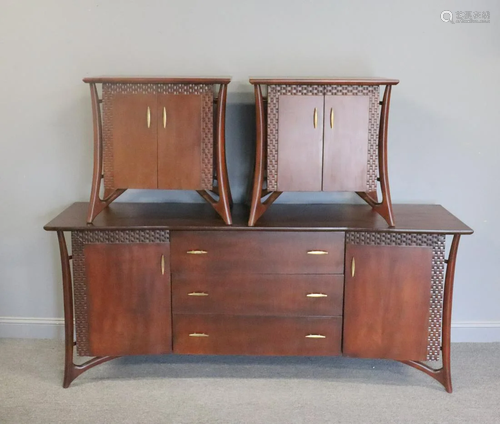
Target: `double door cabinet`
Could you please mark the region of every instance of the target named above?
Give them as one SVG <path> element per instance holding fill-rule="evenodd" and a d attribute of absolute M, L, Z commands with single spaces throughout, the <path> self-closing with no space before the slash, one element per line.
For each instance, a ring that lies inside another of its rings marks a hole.
<path fill-rule="evenodd" d="M 292 211 L 288 221 L 269 221 L 264 227 L 250 228 L 241 223 L 223 229 L 216 220 L 167 218 L 160 223 L 152 206 L 141 206 L 142 213 L 156 218 L 153 228 L 148 228 L 148 219 L 135 218 L 127 204 L 118 204 L 90 229 L 86 229 L 75 216 L 84 215 L 85 204 L 76 204 L 46 228 L 59 231 L 65 290 L 68 358 L 66 364 L 65 387 L 83 370 L 72 364 L 73 336 L 73 301 L 77 353 L 83 356 L 94 356 L 97 363 L 119 356 L 150 354 L 283 355 L 345 355 L 354 357 L 395 359 L 422 367 L 421 362 L 441 359 L 441 350 L 449 341 L 449 334 L 443 333 L 443 321 L 451 311 L 451 303 L 447 305 L 445 285 L 445 234 L 466 233 L 471 231 L 441 208 L 433 224 L 445 223 L 447 227 L 439 232 L 434 225 L 427 232 L 418 216 L 412 216 L 411 209 L 403 208 L 399 218 L 418 224 L 413 230 L 408 227 L 387 232 L 377 219 L 376 231 L 364 228 L 362 224 L 379 216 L 366 213 L 366 207 L 340 206 L 342 222 L 333 222 L 320 228 L 293 226 L 297 218 Z M 65 242 L 62 233 L 71 230 L 73 278 L 71 282 Z M 439 374 L 442 382 L 451 391 L 449 368 Z M 297 214 L 307 214 L 303 207 L 286 206 Z M 455 246 L 450 253 L 454 267 Z M 323 215 L 333 214 L 331 206 Z"/>

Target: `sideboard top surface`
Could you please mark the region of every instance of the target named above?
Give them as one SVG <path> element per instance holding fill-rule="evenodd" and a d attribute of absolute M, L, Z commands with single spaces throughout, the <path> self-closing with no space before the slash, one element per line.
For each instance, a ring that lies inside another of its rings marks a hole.
<path fill-rule="evenodd" d="M 252 84 L 277 85 L 357 85 L 397 85 L 400 81 L 396 79 L 379 78 L 373 77 L 374 78 L 348 77 L 251 77 L 248 81 Z"/>
<path fill-rule="evenodd" d="M 96 77 L 87 77 L 82 80 L 86 83 L 113 83 L 156 84 L 227 84 L 231 81 L 231 77 L 227 76 L 194 76 L 190 77 L 184 76 L 151 76 L 147 77 L 143 76 L 100 76 Z"/>
<path fill-rule="evenodd" d="M 396 227 L 389 229 L 384 219 L 367 205 L 331 204 L 312 204 L 306 205 L 276 204 L 271 206 L 267 212 L 254 227 L 247 227 L 249 208 L 244 205 L 234 205 L 232 210 L 233 226 L 227 226 L 209 204 L 197 203 L 131 203 L 115 202 L 98 215 L 92 224 L 85 223 L 89 204 L 85 202 L 77 202 L 70 206 L 43 228 L 48 231 L 163 229 L 176 230 L 235 230 L 256 231 L 269 230 L 292 231 L 352 231 L 463 234 L 472 234 L 474 231 L 440 205 L 393 205 L 395 217 Z"/>

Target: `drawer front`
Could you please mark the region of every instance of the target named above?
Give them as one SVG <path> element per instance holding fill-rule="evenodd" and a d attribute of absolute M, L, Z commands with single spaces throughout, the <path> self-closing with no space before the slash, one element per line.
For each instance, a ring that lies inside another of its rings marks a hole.
<path fill-rule="evenodd" d="M 200 273 L 214 272 L 263 273 L 295 273 L 328 274 L 343 273 L 344 261 L 344 232 L 294 232 L 254 231 L 173 231 L 171 239 L 171 256 L 172 272 L 177 273 L 195 272 Z"/>
<path fill-rule="evenodd" d="M 341 333 L 342 319 L 338 317 L 312 318 L 302 317 L 269 317 L 181 314 L 173 314 L 173 352 L 180 354 L 216 354 L 239 355 L 297 355 L 314 356 L 341 355 Z"/>
<path fill-rule="evenodd" d="M 211 274 L 207 275 L 199 274 L 174 274 L 172 278 L 172 301 L 174 313 L 212 313 L 242 315 L 279 315 L 312 316 L 338 316 L 342 315 L 344 275 L 298 275 L 278 274 L 274 275 L 266 274 Z"/>

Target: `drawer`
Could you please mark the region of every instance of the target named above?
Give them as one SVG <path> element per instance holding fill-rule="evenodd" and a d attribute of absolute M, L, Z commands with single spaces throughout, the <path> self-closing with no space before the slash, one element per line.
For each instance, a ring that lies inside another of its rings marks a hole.
<path fill-rule="evenodd" d="M 341 355 L 341 337 L 342 317 L 334 317 L 311 318 L 303 317 L 266 317 L 242 316 L 183 314 L 173 314 L 173 352 L 180 354 L 217 354 L 240 355 L 303 355 L 307 356 L 326 355 Z"/>
<path fill-rule="evenodd" d="M 331 316 L 342 315 L 344 275 L 332 275 L 324 274 L 320 275 L 256 274 L 173 274 L 172 279 L 172 304 L 174 313 L 212 313 L 242 315 L 260 315 Z"/>
<path fill-rule="evenodd" d="M 343 273 L 344 261 L 344 232 L 288 232 L 266 231 L 173 231 L 171 235 L 171 262 L 172 272 L 176 273 L 195 272 L 199 273 L 220 272 L 255 273 L 297 273 L 328 274 Z"/>

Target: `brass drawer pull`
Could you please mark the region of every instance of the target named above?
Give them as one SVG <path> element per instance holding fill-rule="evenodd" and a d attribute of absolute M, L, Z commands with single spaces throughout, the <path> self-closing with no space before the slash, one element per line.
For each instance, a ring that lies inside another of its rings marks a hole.
<path fill-rule="evenodd" d="M 351 263 L 351 276 L 354 277 L 355 275 L 355 259 L 353 256 Z"/>
<path fill-rule="evenodd" d="M 207 254 L 208 252 L 204 250 L 190 250 L 186 252 L 187 254 L 198 255 Z"/>
<path fill-rule="evenodd" d="M 306 338 L 317 339 L 325 339 L 326 337 L 326 336 L 319 334 L 310 334 L 305 336 Z"/>
<path fill-rule="evenodd" d="M 187 296 L 194 296 L 201 297 L 208 296 L 208 293 L 204 292 L 192 292 L 187 294 L 189 295 Z"/>
<path fill-rule="evenodd" d="M 324 298 L 329 296 L 327 294 L 319 293 L 310 293 L 306 295 L 306 297 L 313 298 Z"/>
<path fill-rule="evenodd" d="M 147 109 L 147 128 L 150 128 L 151 124 L 151 111 L 149 106 Z"/>
<path fill-rule="evenodd" d="M 306 252 L 308 253 L 306 254 L 311 255 L 327 255 L 328 253 L 328 251 L 318 250 L 310 250 Z"/>
<path fill-rule="evenodd" d="M 164 106 L 163 111 L 163 127 L 166 128 L 167 120 L 166 106 L 165 108 Z"/>
<path fill-rule="evenodd" d="M 330 126 L 333 130 L 334 122 L 334 112 L 333 108 L 331 108 L 330 115 Z"/>
<path fill-rule="evenodd" d="M 161 272 L 163 276 L 165 273 L 165 259 L 163 254 L 161 257 Z"/>
<path fill-rule="evenodd" d="M 314 128 L 317 128 L 317 124 L 318 118 L 317 108 L 314 108 L 314 116 L 313 118 Z"/>
<path fill-rule="evenodd" d="M 209 335 L 205 333 L 193 333 L 189 334 L 189 337 L 209 337 Z"/>

